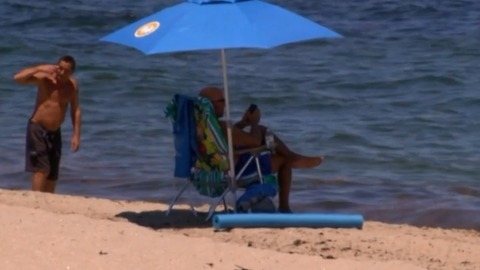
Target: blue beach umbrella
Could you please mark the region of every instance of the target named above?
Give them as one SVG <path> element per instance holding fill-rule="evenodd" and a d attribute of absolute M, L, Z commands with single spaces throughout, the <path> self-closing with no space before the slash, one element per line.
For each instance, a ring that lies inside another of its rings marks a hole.
<path fill-rule="evenodd" d="M 238 48 L 271 48 L 284 44 L 319 38 L 337 38 L 341 35 L 308 19 L 275 5 L 257 0 L 187 0 L 186 2 L 169 7 L 126 26 L 102 38 L 101 41 L 111 42 L 135 48 L 148 55 L 152 54 L 200 50 L 208 50 L 217 49 L 221 50 L 222 66 L 226 107 L 225 115 L 226 121 L 230 121 L 230 114 L 225 49 Z M 229 124 L 227 135 L 229 149 L 229 163 L 233 164 L 232 136 Z M 234 166 L 230 166 L 230 178 L 234 179 Z"/>

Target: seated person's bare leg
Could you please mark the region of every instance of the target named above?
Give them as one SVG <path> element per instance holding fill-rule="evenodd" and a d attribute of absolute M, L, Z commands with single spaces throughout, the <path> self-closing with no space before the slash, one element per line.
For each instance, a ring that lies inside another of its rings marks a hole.
<path fill-rule="evenodd" d="M 311 168 L 315 167 L 319 165 L 323 162 L 324 158 L 321 156 L 315 156 L 311 157 L 298 154 L 290 150 L 282 140 L 274 133 L 275 142 L 275 146 L 276 144 L 275 150 L 278 154 L 283 156 L 292 160 L 292 168 Z M 266 131 L 266 126 L 260 126 L 263 136 Z"/>
<path fill-rule="evenodd" d="M 45 190 L 46 183 L 47 173 L 43 172 L 34 172 L 32 175 L 32 189 L 33 191 L 37 191 L 44 192 Z"/>
<path fill-rule="evenodd" d="M 54 193 L 55 191 L 57 181 L 55 180 L 47 179 L 45 183 L 45 188 L 44 190 L 45 192 Z"/>
<path fill-rule="evenodd" d="M 291 162 L 283 156 L 278 155 L 274 155 L 272 158 L 272 171 L 277 172 L 277 175 L 279 183 L 279 212 L 291 212 L 289 204 L 289 195 L 291 186 L 292 178 L 292 169 Z"/>

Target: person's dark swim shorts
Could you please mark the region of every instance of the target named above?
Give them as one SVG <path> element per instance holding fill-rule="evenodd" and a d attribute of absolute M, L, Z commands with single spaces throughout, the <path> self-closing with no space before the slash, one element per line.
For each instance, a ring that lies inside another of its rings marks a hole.
<path fill-rule="evenodd" d="M 47 179 L 50 180 L 57 180 L 58 178 L 62 144 L 61 133 L 60 129 L 52 132 L 46 129 L 41 125 L 30 120 L 27 127 L 26 142 L 26 155 L 25 170 L 29 172 L 44 172 L 48 174 Z"/>

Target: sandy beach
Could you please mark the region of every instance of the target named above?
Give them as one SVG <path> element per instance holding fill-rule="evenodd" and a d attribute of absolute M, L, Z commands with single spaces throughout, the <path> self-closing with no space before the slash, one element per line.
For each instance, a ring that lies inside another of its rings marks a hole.
<path fill-rule="evenodd" d="M 299 228 L 274 229 L 268 228 L 243 229 L 215 232 L 209 222 L 204 222 L 205 214 L 201 212 L 196 218 L 186 206 L 177 206 L 170 216 L 165 217 L 166 204 L 136 201 L 119 201 L 75 196 L 46 194 L 27 191 L 0 190 L 0 224 L 2 229 L 0 235 L 0 269 L 233 269 L 243 270 L 278 269 L 332 269 L 339 270 L 370 269 L 408 270 L 422 269 L 469 270 L 480 269 L 480 231 L 430 228 L 421 228 L 405 225 L 395 225 L 366 221 L 363 229 Z"/>

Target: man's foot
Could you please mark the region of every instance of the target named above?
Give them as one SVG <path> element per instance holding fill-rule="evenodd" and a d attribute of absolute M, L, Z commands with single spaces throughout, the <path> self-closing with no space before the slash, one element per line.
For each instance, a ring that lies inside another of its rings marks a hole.
<path fill-rule="evenodd" d="M 292 167 L 295 168 L 300 169 L 304 169 L 313 168 L 320 165 L 323 162 L 324 158 L 320 156 L 316 157 L 311 157 L 299 155 L 296 155 L 294 159 L 293 158 Z"/>
<path fill-rule="evenodd" d="M 281 213 L 293 213 L 291 209 L 287 208 L 288 209 L 280 209 L 278 210 L 280 214 Z"/>

